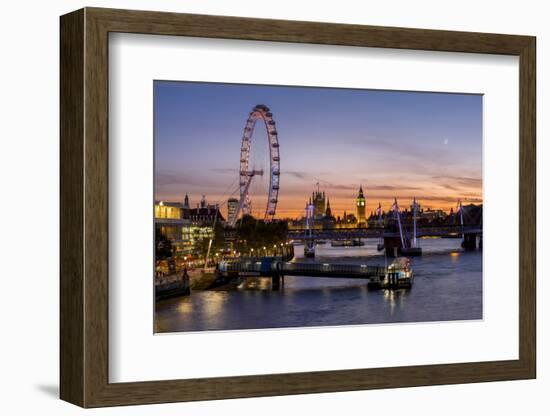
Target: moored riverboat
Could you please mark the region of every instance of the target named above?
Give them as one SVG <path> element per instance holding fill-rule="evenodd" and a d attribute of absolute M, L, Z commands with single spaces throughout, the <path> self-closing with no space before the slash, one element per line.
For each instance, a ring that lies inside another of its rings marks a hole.
<path fill-rule="evenodd" d="M 370 288 L 393 289 L 408 289 L 412 288 L 413 278 L 413 272 L 410 261 L 407 257 L 401 257 L 396 259 L 393 263 L 388 266 L 384 275 L 373 278 L 371 278 L 368 284 Z"/>
<path fill-rule="evenodd" d="M 331 242 L 331 246 L 334 247 L 352 247 L 363 246 L 365 245 L 364 241 L 363 241 L 359 239 L 349 239 L 347 240 L 332 240 Z"/>
<path fill-rule="evenodd" d="M 304 256 L 307 258 L 314 258 L 315 256 L 315 245 L 311 243 L 308 243 L 304 244 Z"/>

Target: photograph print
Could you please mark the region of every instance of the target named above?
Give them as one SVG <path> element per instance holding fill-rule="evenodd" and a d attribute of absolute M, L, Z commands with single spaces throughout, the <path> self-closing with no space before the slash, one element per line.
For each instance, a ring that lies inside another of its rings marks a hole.
<path fill-rule="evenodd" d="M 239 330 L 473 320 L 483 319 L 483 244 L 482 123 L 483 95 L 475 94 L 381 90 L 154 80 L 154 241 L 155 333 L 227 330 Z"/>

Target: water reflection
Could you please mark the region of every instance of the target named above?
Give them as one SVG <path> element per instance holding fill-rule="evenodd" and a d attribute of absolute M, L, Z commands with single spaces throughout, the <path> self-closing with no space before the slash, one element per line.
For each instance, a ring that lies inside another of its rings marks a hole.
<path fill-rule="evenodd" d="M 458 260 L 459 255 L 460 257 L 460 252 L 458 251 L 453 251 L 448 255 L 450 255 L 451 261 L 454 265 Z"/>
<path fill-rule="evenodd" d="M 272 292 L 270 279 L 248 279 L 242 289 L 232 292 L 211 291 L 193 292 L 191 296 L 161 301 L 156 306 L 156 331 L 161 332 L 270 328 L 378 323 L 480 319 L 482 308 L 482 252 L 461 252 L 459 239 L 430 239 L 421 241 L 425 256 L 411 259 L 415 277 L 413 290 L 381 291 L 368 290 L 364 281 L 352 279 L 336 279 L 286 276 L 283 290 Z M 367 264 L 384 264 L 384 258 L 376 250 L 376 242 L 368 242 L 364 247 L 332 248 L 329 244 L 319 247 L 315 261 Z M 301 257 L 297 261 L 306 261 Z"/>
<path fill-rule="evenodd" d="M 177 305 L 178 312 L 185 316 L 187 314 L 191 313 L 193 308 L 193 304 L 192 302 L 183 300 Z"/>

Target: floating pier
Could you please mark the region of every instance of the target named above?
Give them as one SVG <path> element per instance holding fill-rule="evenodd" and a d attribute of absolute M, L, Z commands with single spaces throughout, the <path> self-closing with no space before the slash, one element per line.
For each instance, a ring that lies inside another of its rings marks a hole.
<path fill-rule="evenodd" d="M 253 276 L 260 277 L 272 277 L 272 289 L 277 290 L 284 285 L 284 275 L 339 279 L 365 279 L 370 288 L 411 288 L 413 277 L 410 261 L 406 258 L 399 258 L 387 268 L 383 266 L 333 263 L 301 263 L 278 261 L 271 258 L 258 258 L 256 259 L 245 259 L 238 261 L 224 262 L 220 263 L 219 272 L 223 277 L 230 278 L 238 277 L 245 278 Z"/>
<path fill-rule="evenodd" d="M 186 278 L 182 277 L 176 274 L 163 278 L 159 278 L 155 279 L 155 299 L 158 300 L 173 297 L 186 295 L 190 295 L 190 281 L 188 277 Z"/>

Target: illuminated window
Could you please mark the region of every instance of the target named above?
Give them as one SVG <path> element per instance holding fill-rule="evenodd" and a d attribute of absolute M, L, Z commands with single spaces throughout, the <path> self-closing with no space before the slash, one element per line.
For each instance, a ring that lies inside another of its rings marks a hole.
<path fill-rule="evenodd" d="M 176 207 L 169 206 L 157 204 L 156 203 L 154 212 L 155 218 L 178 219 L 182 218 L 181 217 L 180 212 L 180 208 Z"/>

